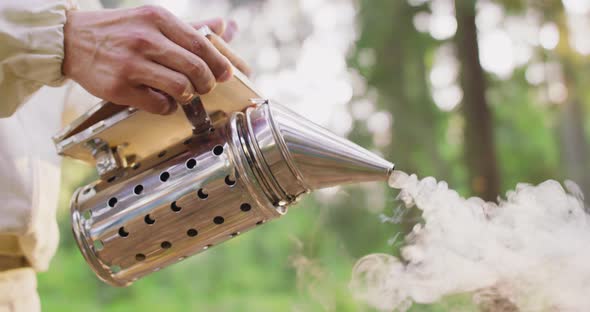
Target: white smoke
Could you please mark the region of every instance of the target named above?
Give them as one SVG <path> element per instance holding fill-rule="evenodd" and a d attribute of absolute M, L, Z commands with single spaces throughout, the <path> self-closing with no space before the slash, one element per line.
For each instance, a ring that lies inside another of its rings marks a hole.
<path fill-rule="evenodd" d="M 464 199 L 455 191 L 449 189 L 446 183 L 430 177 L 420 180 L 414 175 L 397 172 L 390 178 L 390 186 L 401 190 L 398 198 L 408 207 L 416 207 L 422 211 L 423 223 L 415 225 L 411 233 L 405 237 L 405 246 L 401 250 L 401 258 L 383 254 L 369 255 L 358 261 L 354 269 L 351 287 L 356 295 L 378 309 L 385 311 L 405 311 L 414 303 L 433 303 L 447 295 L 472 292 L 474 301 L 487 311 L 590 311 L 590 215 L 585 212 L 582 194 L 573 182 L 565 183 L 567 191 L 556 181 L 550 180 L 536 186 L 521 183 L 498 204 L 486 202 L 478 198 Z"/>

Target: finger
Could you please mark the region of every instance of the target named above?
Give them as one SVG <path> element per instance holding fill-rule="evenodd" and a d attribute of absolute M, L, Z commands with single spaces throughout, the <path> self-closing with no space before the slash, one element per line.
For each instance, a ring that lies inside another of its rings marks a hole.
<path fill-rule="evenodd" d="M 211 30 L 213 32 L 222 38 L 225 42 L 231 42 L 238 31 L 238 25 L 234 20 L 230 20 L 226 21 L 221 18 L 216 18 L 210 20 L 197 22 L 190 24 L 197 30 L 204 26 L 208 26 Z"/>
<path fill-rule="evenodd" d="M 231 42 L 238 31 L 239 29 L 237 23 L 233 20 L 231 20 L 226 23 L 226 27 L 224 32 L 222 33 L 221 34 L 222 40 L 223 38 L 225 42 Z M 215 33 L 218 34 L 219 36 L 219 33 Z"/>
<path fill-rule="evenodd" d="M 220 36 L 224 34 L 227 28 L 227 24 L 223 18 L 215 18 L 213 19 L 191 23 L 191 26 L 195 29 L 199 30 L 198 29 L 204 26 L 208 26 L 213 32 Z"/>
<path fill-rule="evenodd" d="M 252 69 L 242 58 L 232 51 L 231 47 L 221 38 L 214 34 L 209 36 L 208 36 L 211 41 L 214 45 L 224 56 L 228 58 L 233 65 L 239 70 L 247 76 L 250 76 Z"/>
<path fill-rule="evenodd" d="M 177 107 L 175 100 L 168 96 L 145 86 L 131 87 L 120 99 L 116 99 L 115 103 L 121 105 L 131 106 L 151 113 L 164 115 L 169 114 L 175 111 Z"/>
<path fill-rule="evenodd" d="M 164 47 L 158 51 L 146 51 L 145 55 L 153 61 L 166 67 L 176 72 L 181 73 L 188 77 L 196 93 L 201 94 L 205 94 L 211 91 L 217 82 L 212 72 L 206 63 L 201 58 L 178 46 L 166 38 L 162 38 L 160 45 Z M 182 101 L 178 103 L 184 104 Z"/>
<path fill-rule="evenodd" d="M 167 115 L 174 113 L 177 110 L 178 106 L 178 102 L 173 98 L 162 91 L 148 87 L 147 86 L 149 94 L 154 92 L 165 97 L 168 104 L 168 110 L 162 114 Z"/>
<path fill-rule="evenodd" d="M 162 91 L 173 98 L 180 103 L 188 103 L 195 95 L 195 91 L 191 82 L 186 76 L 154 62 L 142 62 L 128 78 L 134 85 L 143 85 Z"/>
<path fill-rule="evenodd" d="M 189 51 L 197 55 L 205 61 L 218 81 L 222 82 L 226 81 L 232 77 L 232 67 L 230 62 L 224 55 L 220 53 L 208 39 L 189 25 L 172 16 L 158 26 L 164 35 L 177 44 Z"/>

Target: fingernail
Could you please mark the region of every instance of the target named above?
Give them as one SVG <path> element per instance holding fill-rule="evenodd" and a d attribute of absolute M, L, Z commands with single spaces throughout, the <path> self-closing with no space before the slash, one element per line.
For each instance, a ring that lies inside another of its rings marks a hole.
<path fill-rule="evenodd" d="M 226 70 L 219 76 L 218 80 L 219 82 L 223 82 L 227 81 L 231 78 L 233 74 L 231 70 Z"/>

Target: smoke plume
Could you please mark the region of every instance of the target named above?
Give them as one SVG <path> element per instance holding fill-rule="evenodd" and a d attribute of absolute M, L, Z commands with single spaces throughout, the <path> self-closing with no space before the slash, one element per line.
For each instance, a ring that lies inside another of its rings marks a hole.
<path fill-rule="evenodd" d="M 485 311 L 590 311 L 590 215 L 584 210 L 583 195 L 573 182 L 565 182 L 566 191 L 557 181 L 549 180 L 538 185 L 518 184 L 515 190 L 507 193 L 506 198 L 498 203 L 489 203 L 477 198 L 464 199 L 444 183 L 429 177 L 421 180 L 398 171 L 390 178 L 390 186 L 401 190 L 398 198 L 407 207 L 415 207 L 421 210 L 423 222 L 415 226 L 405 239 L 400 258 L 384 254 L 369 255 L 359 260 L 354 269 L 351 287 L 355 295 L 382 311 L 406 311 L 414 303 L 433 303 L 447 295 L 462 293 L 473 293 L 473 299 Z"/>

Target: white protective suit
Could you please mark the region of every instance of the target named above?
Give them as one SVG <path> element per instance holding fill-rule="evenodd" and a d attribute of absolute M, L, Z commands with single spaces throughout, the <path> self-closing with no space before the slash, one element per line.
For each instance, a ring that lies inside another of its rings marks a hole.
<path fill-rule="evenodd" d="M 56 210 L 60 180 L 60 159 L 56 154 L 51 138 L 62 126 L 62 114 L 67 101 L 72 98 L 71 91 L 81 87 L 65 81 L 61 69 L 63 54 L 63 27 L 66 20 L 66 11 L 78 8 L 74 0 L 0 0 L 0 302 L 0 312 L 12 311 L 40 311 L 40 306 L 36 288 L 36 272 L 47 270 L 49 263 L 55 252 L 58 244 L 58 231 L 56 219 Z M 100 8 L 98 0 L 80 0 L 79 6 L 85 9 L 96 9 Z M 75 104 L 79 107 L 96 103 L 92 96 L 83 97 L 77 96 Z M 82 97 L 88 103 L 79 103 Z"/>

